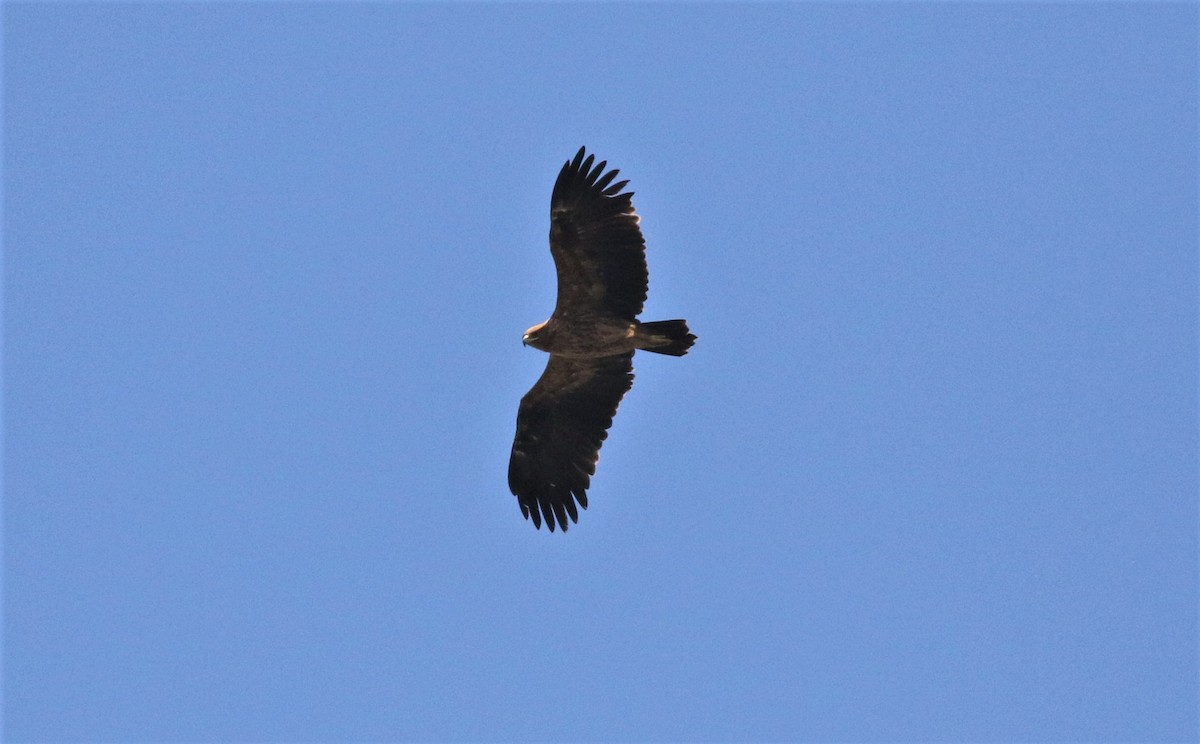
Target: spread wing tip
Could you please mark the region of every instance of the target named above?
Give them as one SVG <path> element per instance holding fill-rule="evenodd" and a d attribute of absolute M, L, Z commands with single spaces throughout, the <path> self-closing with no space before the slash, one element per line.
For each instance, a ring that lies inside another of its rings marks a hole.
<path fill-rule="evenodd" d="M 616 168 L 605 172 L 607 161 L 595 162 L 595 155 L 586 152 L 586 147 L 581 147 L 572 160 L 564 162 L 555 184 L 552 195 L 552 205 L 565 201 L 572 202 L 580 193 L 593 192 L 608 197 L 619 197 L 632 196 L 632 193 L 622 194 L 621 190 L 628 184 L 628 180 L 612 183 L 621 171 Z"/>
<path fill-rule="evenodd" d="M 562 501 L 554 501 L 536 502 L 530 505 L 521 500 L 520 507 L 524 518 L 528 521 L 532 521 L 536 529 L 540 530 L 544 520 L 549 532 L 555 532 L 557 527 L 566 534 L 571 523 L 578 524 L 578 509 L 574 499 L 569 497 Z M 586 497 L 579 497 L 579 507 L 587 509 Z"/>

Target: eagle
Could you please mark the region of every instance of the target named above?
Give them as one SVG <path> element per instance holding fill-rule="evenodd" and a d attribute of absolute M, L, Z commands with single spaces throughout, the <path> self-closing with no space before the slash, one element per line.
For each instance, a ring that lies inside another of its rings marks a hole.
<path fill-rule="evenodd" d="M 632 360 L 635 349 L 683 357 L 696 341 L 685 320 L 638 321 L 649 289 L 645 245 L 630 193 L 621 191 L 629 181 L 614 182 L 619 170 L 605 171 L 607 161 L 595 162 L 582 146 L 573 159 L 564 164 L 552 189 L 549 243 L 557 274 L 557 302 L 551 318 L 525 331 L 522 343 L 550 354 L 544 373 L 520 402 L 508 473 L 509 490 L 516 496 L 523 516 L 540 530 L 543 519 L 551 532 L 578 520 L 578 509 L 587 507 L 587 494 L 602 445 L 619 404 L 634 382 Z"/>

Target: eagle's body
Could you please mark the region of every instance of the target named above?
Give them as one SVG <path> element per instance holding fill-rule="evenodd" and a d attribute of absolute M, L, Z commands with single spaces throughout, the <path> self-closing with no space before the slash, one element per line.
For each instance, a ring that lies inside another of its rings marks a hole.
<path fill-rule="evenodd" d="M 525 344 L 552 354 L 577 358 L 594 358 L 642 349 L 667 353 L 661 349 L 676 340 L 654 332 L 655 324 L 644 324 L 606 317 L 589 317 L 569 318 L 553 318 L 526 331 L 523 340 Z"/>
<path fill-rule="evenodd" d="M 623 395 L 632 387 L 632 353 L 639 349 L 676 356 L 685 355 L 695 340 L 683 319 L 641 323 L 636 317 L 642 310 L 648 287 L 645 246 L 629 193 L 620 193 L 627 181 L 610 185 L 619 171 L 604 173 L 605 161 L 592 168 L 594 158 L 581 148 L 573 160 L 564 164 L 552 191 L 550 245 L 558 276 L 558 299 L 552 317 L 524 333 L 523 343 L 551 354 L 543 375 L 521 401 L 509 470 L 509 489 L 516 495 L 524 515 L 540 528 L 543 517 L 551 531 L 578 519 L 577 505 L 587 508 L 586 490 L 594 473 L 600 447 Z"/>

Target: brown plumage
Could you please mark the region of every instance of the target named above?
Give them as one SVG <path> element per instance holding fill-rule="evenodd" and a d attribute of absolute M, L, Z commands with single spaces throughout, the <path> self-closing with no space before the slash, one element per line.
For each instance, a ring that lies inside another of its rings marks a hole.
<path fill-rule="evenodd" d="M 558 297 L 552 317 L 525 332 L 523 343 L 551 354 L 545 370 L 533 388 L 521 400 L 509 469 L 509 485 L 523 512 L 539 529 L 544 518 L 550 531 L 578 521 L 578 507 L 587 508 L 587 492 L 601 447 L 621 399 L 633 384 L 632 359 L 635 349 L 682 357 L 695 341 L 684 320 L 641 322 L 635 317 L 642 312 L 648 286 L 645 247 L 630 192 L 620 193 L 628 181 L 613 182 L 619 171 L 604 172 L 607 162 L 594 163 L 582 147 L 572 161 L 565 162 L 552 191 L 550 247 L 557 271 Z"/>

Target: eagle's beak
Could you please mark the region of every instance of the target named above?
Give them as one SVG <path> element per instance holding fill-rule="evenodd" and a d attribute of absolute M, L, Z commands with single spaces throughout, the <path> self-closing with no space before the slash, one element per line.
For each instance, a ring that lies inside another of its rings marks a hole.
<path fill-rule="evenodd" d="M 529 346 L 529 336 L 528 334 L 524 334 L 522 338 L 522 342 L 525 347 Z"/>

